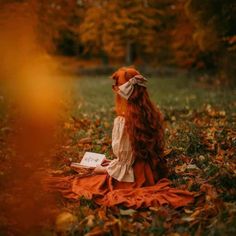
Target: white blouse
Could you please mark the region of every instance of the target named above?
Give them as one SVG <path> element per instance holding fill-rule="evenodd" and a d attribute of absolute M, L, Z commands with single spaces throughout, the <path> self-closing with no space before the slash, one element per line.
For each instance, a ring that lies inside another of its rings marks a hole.
<path fill-rule="evenodd" d="M 134 175 L 132 165 L 134 160 L 133 159 L 131 144 L 129 138 L 128 134 L 125 127 L 125 118 L 122 116 L 118 116 L 114 119 L 114 123 L 112 133 L 112 146 L 113 152 L 116 157 L 116 159 L 112 160 L 108 166 L 107 167 L 107 171 L 109 175 L 119 181 L 128 182 L 134 182 Z"/>

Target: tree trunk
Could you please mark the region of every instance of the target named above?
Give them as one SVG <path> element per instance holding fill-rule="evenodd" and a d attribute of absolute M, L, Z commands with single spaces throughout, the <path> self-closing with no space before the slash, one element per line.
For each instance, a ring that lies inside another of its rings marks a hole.
<path fill-rule="evenodd" d="M 126 54 L 125 63 L 128 65 L 132 63 L 132 45 L 130 40 L 127 40 L 126 45 Z"/>

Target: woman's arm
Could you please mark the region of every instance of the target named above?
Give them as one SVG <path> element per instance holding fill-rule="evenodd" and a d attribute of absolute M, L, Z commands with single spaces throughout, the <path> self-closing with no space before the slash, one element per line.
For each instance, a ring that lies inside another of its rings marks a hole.
<path fill-rule="evenodd" d="M 99 166 L 95 167 L 94 171 L 92 171 L 96 174 L 103 174 L 107 173 L 106 167 L 101 165 L 97 165 Z"/>

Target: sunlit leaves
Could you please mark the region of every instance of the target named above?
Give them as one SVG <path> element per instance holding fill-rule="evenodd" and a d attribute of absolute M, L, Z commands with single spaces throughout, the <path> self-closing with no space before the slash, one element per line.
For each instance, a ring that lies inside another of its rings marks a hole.
<path fill-rule="evenodd" d="M 117 1 L 109 1 L 103 3 L 102 6 L 92 5 L 87 8 L 84 20 L 80 26 L 79 31 L 82 42 L 85 44 L 87 49 L 98 53 L 103 51 L 111 58 L 124 58 L 126 53 L 126 42 L 127 40 L 133 44 L 144 45 L 148 50 L 148 44 L 146 36 L 152 37 L 155 40 L 155 34 L 154 27 L 159 24 L 158 16 L 160 12 L 156 9 L 151 7 L 144 8 L 142 1 L 130 1 L 129 3 Z"/>

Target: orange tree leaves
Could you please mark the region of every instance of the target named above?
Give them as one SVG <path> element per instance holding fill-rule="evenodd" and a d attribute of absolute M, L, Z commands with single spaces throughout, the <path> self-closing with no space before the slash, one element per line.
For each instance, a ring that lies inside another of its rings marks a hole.
<path fill-rule="evenodd" d="M 97 1 L 97 4 L 94 4 L 87 7 L 86 13 L 81 25 L 79 27 L 79 33 L 81 40 L 86 46 L 87 50 L 91 50 L 96 53 L 105 52 L 110 58 L 115 59 L 125 58 L 129 44 L 133 45 L 136 44 L 140 47 L 144 46 L 144 50 L 148 51 L 149 44 L 155 42 L 155 32 L 154 28 L 159 24 L 158 16 L 161 12 L 157 9 L 149 6 L 144 6 L 142 1 Z"/>

